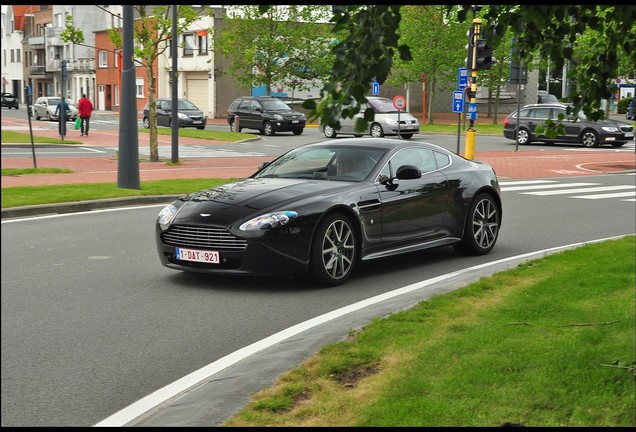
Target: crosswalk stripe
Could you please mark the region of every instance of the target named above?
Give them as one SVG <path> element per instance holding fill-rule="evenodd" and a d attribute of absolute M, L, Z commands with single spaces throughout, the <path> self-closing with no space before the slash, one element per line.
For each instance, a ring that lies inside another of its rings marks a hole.
<path fill-rule="evenodd" d="M 546 184 L 530 185 L 507 187 L 502 187 L 501 190 L 504 191 L 517 191 L 521 190 L 542 189 L 548 189 L 561 188 L 565 186 L 561 183 L 556 184 Z M 600 183 L 586 183 L 580 182 L 582 183 L 572 183 L 567 185 L 568 187 L 581 186 L 588 186 L 597 185 Z"/>
<path fill-rule="evenodd" d="M 599 194 L 589 195 L 573 196 L 570 198 L 591 199 L 615 198 L 625 197 L 629 197 L 634 196 L 635 192 L 631 191 L 632 192 L 620 192 L 608 194 Z"/>
<path fill-rule="evenodd" d="M 523 194 L 540 196 L 566 194 L 581 193 L 592 192 L 611 191 L 615 191 L 621 189 L 635 189 L 636 191 L 636 186 L 628 185 L 621 185 L 617 186 L 598 187 L 588 188 L 566 189 L 532 192 L 523 192 Z"/>

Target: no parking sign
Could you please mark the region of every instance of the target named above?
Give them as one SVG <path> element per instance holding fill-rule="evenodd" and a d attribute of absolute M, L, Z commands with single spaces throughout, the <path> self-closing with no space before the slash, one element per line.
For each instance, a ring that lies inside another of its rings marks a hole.
<path fill-rule="evenodd" d="M 406 101 L 405 97 L 401 95 L 398 95 L 393 98 L 392 103 L 393 101 L 393 105 L 398 111 L 400 110 L 404 110 L 406 105 Z"/>

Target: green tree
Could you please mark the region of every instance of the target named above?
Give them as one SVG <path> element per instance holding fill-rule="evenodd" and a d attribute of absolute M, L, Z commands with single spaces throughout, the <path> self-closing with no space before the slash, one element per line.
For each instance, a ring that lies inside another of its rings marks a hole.
<path fill-rule="evenodd" d="M 153 66 L 161 55 L 165 55 L 170 46 L 172 27 L 172 6 L 157 6 L 133 5 L 135 18 L 134 29 L 134 55 L 135 61 L 145 68 L 148 84 L 149 118 L 150 161 L 159 162 L 156 111 L 155 103 L 156 99 L 157 79 L 153 71 Z M 177 10 L 178 21 L 177 26 L 177 33 L 180 34 L 191 26 L 197 19 L 201 18 L 200 11 L 191 6 L 184 6 L 178 5 Z M 60 37 L 66 42 L 81 44 L 85 41 L 82 30 L 68 24 L 65 30 Z M 122 48 L 122 28 L 110 28 L 109 37 L 116 48 Z"/>
<path fill-rule="evenodd" d="M 393 85 L 405 84 L 420 81 L 422 73 L 426 73 L 427 79 L 427 113 L 426 117 L 429 124 L 434 123 L 432 104 L 437 89 L 444 90 L 457 88 L 457 68 L 465 64 L 467 38 L 466 33 L 469 26 L 457 23 L 456 10 L 448 11 L 444 5 L 417 5 L 415 6 L 403 6 L 400 12 L 402 17 L 399 29 L 400 43 L 409 46 L 412 56 L 411 61 L 403 61 L 400 57 L 396 57 L 388 82 Z"/>
<path fill-rule="evenodd" d="M 495 32 L 494 46 L 511 31 L 518 40 L 519 58 L 526 64 L 532 64 L 535 56 L 551 59 L 562 67 L 564 61 L 574 60 L 572 46 L 580 35 L 589 29 L 597 30 L 604 37 L 593 39 L 589 54 L 579 59 L 569 73 L 573 81 L 586 84 L 578 90 L 573 89 L 569 96 L 574 111 L 582 110 L 592 119 L 600 119 L 605 115 L 600 109 L 600 100 L 610 96 L 611 82 L 616 75 L 619 67 L 618 50 L 628 56 L 627 64 L 636 65 L 636 6 L 628 5 L 486 5 L 481 12 L 487 23 Z M 351 118 L 366 99 L 365 95 L 374 77 L 380 84 L 385 81 L 394 64 L 394 54 L 398 53 L 402 61 L 411 61 L 411 49 L 398 36 L 401 19 L 400 6 L 383 5 L 359 6 L 332 6 L 334 29 L 347 31 L 347 35 L 334 47 L 335 61 L 330 80 L 323 88 L 320 101 L 305 101 L 304 106 L 312 111 L 310 115 L 328 124 L 336 124 L 338 117 Z M 462 5 L 458 7 L 457 19 L 459 23 L 467 22 L 468 14 L 475 11 L 468 5 Z M 446 5 L 450 13 L 456 6 Z"/>
<path fill-rule="evenodd" d="M 333 62 L 331 51 L 333 36 L 327 21 L 330 14 L 330 7 L 318 5 L 314 6 L 304 5 L 273 6 L 262 9 L 257 5 L 228 6 L 224 19 L 224 28 L 215 30 L 214 39 L 214 51 L 225 55 L 232 60 L 229 67 L 231 75 L 244 89 L 265 84 L 267 96 L 271 94 L 271 90 L 274 85 L 279 84 L 302 90 L 319 85 L 320 81 L 326 78 Z"/>

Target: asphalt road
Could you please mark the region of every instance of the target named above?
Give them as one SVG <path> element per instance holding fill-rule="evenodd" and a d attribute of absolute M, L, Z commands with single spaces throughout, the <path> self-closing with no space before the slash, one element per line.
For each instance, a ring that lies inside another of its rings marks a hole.
<path fill-rule="evenodd" d="M 2 221 L 2 426 L 81 426 L 104 425 L 168 426 L 217 426 L 246 404 L 250 395 L 274 382 L 276 376 L 314 354 L 325 343 L 341 340 L 375 316 L 384 315 L 456 288 L 485 275 L 575 244 L 635 233 L 634 174 L 610 175 L 502 182 L 504 198 L 503 226 L 498 244 L 489 256 L 461 258 L 449 247 L 363 264 L 348 284 L 332 289 L 317 289 L 287 278 L 215 277 L 178 273 L 160 266 L 154 245 L 153 224 L 161 206 L 146 206 Z M 626 190 L 627 196 L 615 195 Z"/>

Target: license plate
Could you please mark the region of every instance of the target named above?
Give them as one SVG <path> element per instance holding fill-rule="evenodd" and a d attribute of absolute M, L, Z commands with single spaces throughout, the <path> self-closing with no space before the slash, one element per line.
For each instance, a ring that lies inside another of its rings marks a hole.
<path fill-rule="evenodd" d="M 625 135 L 625 137 L 634 137 L 634 133 L 632 132 L 626 132 Z"/>
<path fill-rule="evenodd" d="M 219 257 L 219 251 L 211 251 L 188 249 L 176 247 L 176 255 L 177 259 L 185 261 L 198 262 L 204 263 L 217 264 L 220 262 Z"/>
<path fill-rule="evenodd" d="M 202 121 L 193 121 L 193 124 L 202 124 Z"/>
<path fill-rule="evenodd" d="M 299 120 L 292 120 L 292 123 L 299 123 Z"/>

